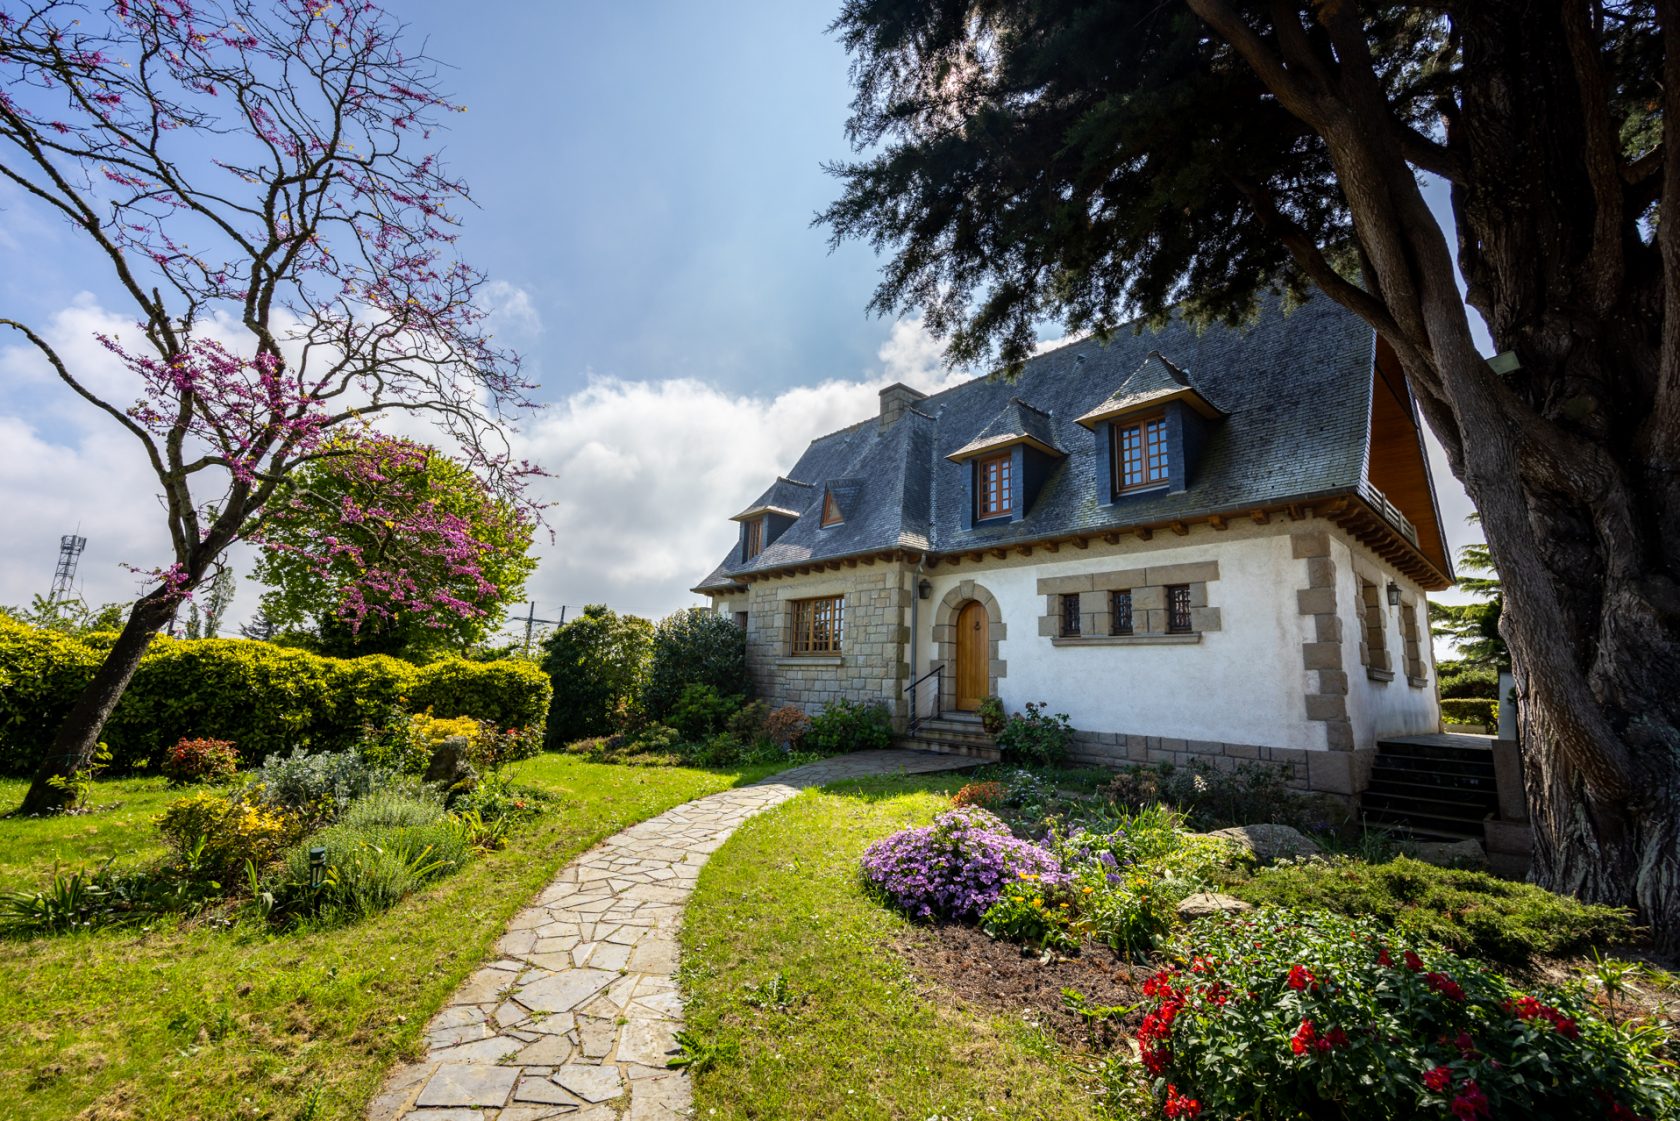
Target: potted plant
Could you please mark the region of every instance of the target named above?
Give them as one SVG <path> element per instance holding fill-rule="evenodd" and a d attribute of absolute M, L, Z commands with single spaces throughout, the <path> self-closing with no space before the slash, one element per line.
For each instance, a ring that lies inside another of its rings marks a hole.
<path fill-rule="evenodd" d="M 1002 731 L 1006 724 L 1006 713 L 1001 699 L 995 695 L 989 695 L 980 702 L 978 712 L 983 728 L 987 734 L 995 736 Z"/>

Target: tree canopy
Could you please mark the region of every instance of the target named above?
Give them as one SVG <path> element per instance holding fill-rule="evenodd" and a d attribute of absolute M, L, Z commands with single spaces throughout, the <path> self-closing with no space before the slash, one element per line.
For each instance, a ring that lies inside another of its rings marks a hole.
<path fill-rule="evenodd" d="M 1432 636 L 1451 638 L 1462 662 L 1467 665 L 1506 669 L 1510 667 L 1509 651 L 1499 633 L 1499 622 L 1502 606 L 1501 587 L 1486 545 L 1468 545 L 1458 555 L 1459 587 L 1477 597 L 1476 601 L 1465 604 L 1429 603 Z M 1466 576 L 1465 572 L 1480 572 L 1483 576 Z"/>
<path fill-rule="evenodd" d="M 540 664 L 554 684 L 546 731 L 549 749 L 558 749 L 578 739 L 606 734 L 617 729 L 628 711 L 637 707 L 647 679 L 654 631 L 651 621 L 634 615 L 620 615 L 601 603 L 586 606 L 580 615 L 559 626 L 544 639 Z"/>
<path fill-rule="evenodd" d="M 385 653 L 420 657 L 445 648 L 458 653 L 484 641 L 502 622 L 508 604 L 518 599 L 536 560 L 528 556 L 533 524 L 519 507 L 495 494 L 468 466 L 422 444 L 392 436 L 342 437 L 330 446 L 335 453 L 309 464 L 288 479 L 257 538 L 262 547 L 254 576 L 272 589 L 262 597 L 262 618 L 287 630 L 312 629 L 319 649 L 332 654 Z"/>

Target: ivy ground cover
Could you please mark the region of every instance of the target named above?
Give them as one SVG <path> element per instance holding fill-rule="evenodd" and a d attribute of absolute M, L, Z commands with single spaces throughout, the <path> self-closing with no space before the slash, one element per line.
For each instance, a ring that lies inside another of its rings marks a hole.
<path fill-rule="evenodd" d="M 224 930 L 168 917 L 146 929 L 126 927 L 0 943 L 0 1101 L 27 1103 L 35 1121 L 229 1121 L 235 1119 L 358 1121 L 392 1062 L 418 1054 L 423 1024 L 466 975 L 484 960 L 509 917 L 570 860 L 596 841 L 679 803 L 761 777 L 769 768 L 724 771 L 613 767 L 549 754 L 512 767 L 514 781 L 548 793 L 550 810 L 510 836 L 509 845 L 354 926 L 288 935 L 261 928 Z M 152 819 L 175 794 L 154 779 L 96 783 L 93 814 L 47 819 L 0 819 L 0 872 L 7 888 L 28 887 L 57 861 L 77 864 L 114 855 L 119 862 L 156 854 Z"/>

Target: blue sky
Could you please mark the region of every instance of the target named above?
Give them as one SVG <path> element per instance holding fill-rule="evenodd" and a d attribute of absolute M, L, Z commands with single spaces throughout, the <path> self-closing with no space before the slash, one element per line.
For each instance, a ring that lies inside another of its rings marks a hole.
<path fill-rule="evenodd" d="M 865 313 L 879 265 L 869 248 L 851 243 L 833 252 L 811 218 L 838 189 L 819 165 L 850 155 L 843 129 L 850 97 L 846 55 L 826 32 L 832 3 L 446 5 L 436 0 L 406 0 L 397 9 L 446 67 L 442 86 L 469 110 L 451 120 L 444 158 L 471 183 L 480 209 L 467 215 L 462 252 L 492 276 L 502 337 L 520 347 L 550 409 L 525 432 L 525 450 L 556 474 L 546 489 L 555 541 L 540 543 L 542 565 L 528 588 L 540 616 L 595 600 L 654 616 L 695 601 L 687 592 L 734 539 L 728 517 L 792 462 L 808 439 L 872 412 L 878 387 L 894 379 L 933 389 L 947 381 L 936 345 L 915 321 L 880 320 Z M 81 579 L 91 601 L 123 599 L 137 588 L 124 563 L 148 569 L 164 561 L 162 525 L 136 448 L 44 374 L 35 358 L 0 338 L 0 492 L 8 499 L 12 531 L 0 537 L 0 604 L 45 590 L 60 534 L 79 526 L 90 539 Z M 88 335 L 132 320 L 95 260 L 50 216 L 0 189 L 0 311 L 36 324 L 89 363 L 101 360 Z M 1469 504 L 1437 460 L 1437 477 L 1454 543 L 1477 539 L 1461 522 Z M 237 617 L 254 610 L 259 589 L 246 582 L 234 604 Z"/>

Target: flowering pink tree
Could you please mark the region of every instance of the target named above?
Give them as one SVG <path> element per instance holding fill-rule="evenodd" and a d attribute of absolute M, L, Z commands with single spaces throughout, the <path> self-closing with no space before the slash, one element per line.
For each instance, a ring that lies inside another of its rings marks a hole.
<path fill-rule="evenodd" d="M 477 296 L 483 277 L 455 256 L 456 207 L 471 201 L 466 186 L 441 168 L 430 143 L 443 114 L 459 110 L 436 91 L 431 62 L 404 49 L 395 19 L 364 2 L 120 0 L 103 10 L 58 0 L 0 1 L 0 174 L 70 224 L 109 263 L 112 278 L 138 313 L 135 335 L 102 340 L 136 379 L 133 400 L 103 398 L 34 328 L 0 317 L 40 351 L 62 382 L 136 440 L 159 485 L 173 554 L 153 570 L 115 645 L 62 727 L 24 802 L 24 812 L 51 811 L 63 798 L 48 780 L 85 766 L 149 642 L 237 540 L 259 537 L 286 480 L 305 466 L 365 445 L 335 438 L 404 413 L 428 419 L 494 492 L 516 502 L 527 466 L 511 462 L 501 420 L 528 403 L 516 356 L 493 346 Z"/>

